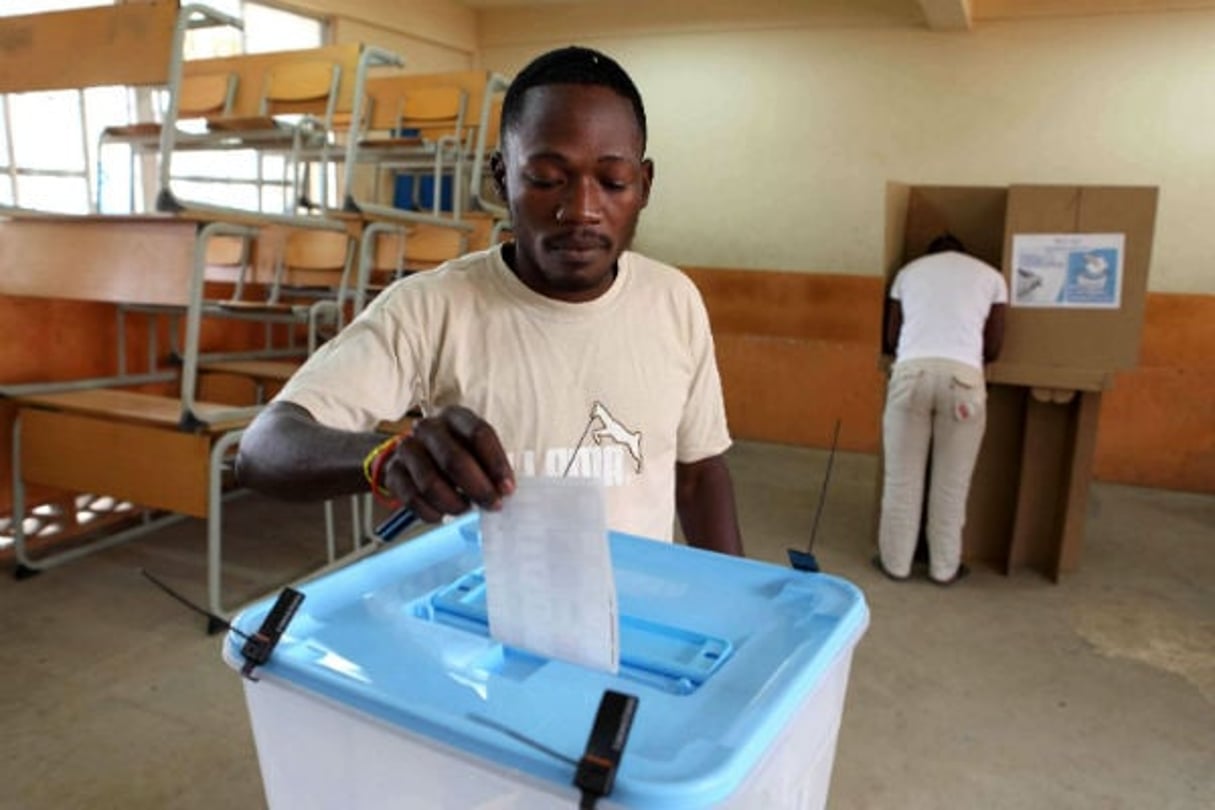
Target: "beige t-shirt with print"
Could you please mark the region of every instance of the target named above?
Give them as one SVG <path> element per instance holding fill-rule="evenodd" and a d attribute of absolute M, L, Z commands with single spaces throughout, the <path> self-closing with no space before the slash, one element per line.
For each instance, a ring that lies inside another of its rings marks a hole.
<path fill-rule="evenodd" d="M 456 403 L 472 409 L 494 426 L 518 476 L 574 474 L 601 478 L 606 485 L 609 526 L 615 530 L 668 541 L 673 534 L 675 462 L 694 462 L 723 453 L 730 444 L 708 319 L 696 286 L 678 270 L 628 251 L 619 258 L 617 278 L 605 294 L 588 303 L 561 302 L 536 294 L 516 278 L 495 248 L 456 259 L 435 270 L 410 276 L 386 289 L 354 322 L 310 358 L 276 398 L 304 406 L 320 423 L 339 429 L 366 431 L 417 406 L 426 414 Z"/>

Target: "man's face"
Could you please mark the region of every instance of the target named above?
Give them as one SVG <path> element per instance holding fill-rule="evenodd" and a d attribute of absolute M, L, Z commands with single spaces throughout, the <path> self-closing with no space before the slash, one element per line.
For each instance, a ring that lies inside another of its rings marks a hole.
<path fill-rule="evenodd" d="M 547 297 L 574 302 L 593 300 L 607 290 L 613 281 L 616 259 L 632 240 L 641 209 L 647 204 L 653 173 L 652 162 L 643 159 L 642 135 L 630 102 L 612 90 L 603 86 L 549 85 L 529 89 L 524 96 L 523 113 L 518 125 L 504 134 L 502 152 L 493 157 L 491 166 L 496 184 L 510 210 L 515 242 L 513 270 L 526 285 Z"/>

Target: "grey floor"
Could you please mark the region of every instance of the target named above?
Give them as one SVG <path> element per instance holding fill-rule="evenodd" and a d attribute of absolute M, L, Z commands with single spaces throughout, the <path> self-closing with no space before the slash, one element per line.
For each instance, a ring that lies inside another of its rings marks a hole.
<path fill-rule="evenodd" d="M 1207 810 L 1215 806 L 1215 497 L 1098 484 L 1093 487 L 1082 569 L 1057 586 L 1028 571 L 1007 577 L 982 569 L 952 588 L 887 581 L 870 567 L 875 459 L 843 453 L 837 459 L 815 549 L 824 569 L 860 584 L 871 608 L 871 627 L 856 649 L 832 783 L 831 808 L 1057 808 Z M 139 566 L 154 571 L 195 598 L 202 598 L 203 526 L 192 521 L 21 582 L 0 576 L 0 741 L 0 808 L 13 808 L 255 808 L 265 806 L 239 680 L 219 659 L 219 639 L 202 633 L 203 622 L 139 578 Z M 807 539 L 827 456 L 823 451 L 742 443 L 730 453 L 748 554 L 784 564 L 784 549 Z M 231 593 L 249 595 L 320 562 L 319 507 L 283 506 L 250 496 L 230 501 L 226 511 Z"/>

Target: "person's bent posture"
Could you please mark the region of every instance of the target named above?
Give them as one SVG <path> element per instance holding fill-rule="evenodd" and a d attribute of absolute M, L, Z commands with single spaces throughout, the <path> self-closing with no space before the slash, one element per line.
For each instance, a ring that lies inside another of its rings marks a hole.
<path fill-rule="evenodd" d="M 883 423 L 884 445 L 884 479 L 879 530 L 879 566 L 890 577 L 901 580 L 909 575 L 920 529 L 925 474 L 930 445 L 932 455 L 927 523 L 931 579 L 944 585 L 967 573 L 961 563 L 962 535 L 969 485 L 985 429 L 986 403 L 984 364 L 996 360 L 1002 344 L 1007 287 L 999 271 L 965 253 L 960 241 L 946 233 L 932 242 L 926 255 L 902 268 L 893 281 L 884 336 L 885 350 L 897 357 L 890 377 Z"/>
<path fill-rule="evenodd" d="M 475 506 L 494 510 L 514 489 L 517 476 L 593 476 L 605 482 L 610 528 L 657 539 L 671 539 L 676 511 L 689 544 L 728 553 L 742 554 L 731 481 L 723 456 L 730 443 L 707 315 L 695 286 L 679 271 L 627 250 L 650 194 L 654 164 L 645 157 L 646 121 L 641 98 L 628 75 L 608 56 L 583 48 L 567 48 L 542 55 L 521 72 L 508 91 L 502 111 L 503 149 L 491 159 L 492 177 L 510 212 L 514 240 L 404 279 L 383 292 L 348 328 L 314 354 L 251 425 L 242 440 L 236 467 L 242 484 L 282 498 L 316 499 L 368 491 L 373 486 L 430 522 Z M 375 426 L 418 408 L 424 414 L 407 437 L 385 445 Z"/>

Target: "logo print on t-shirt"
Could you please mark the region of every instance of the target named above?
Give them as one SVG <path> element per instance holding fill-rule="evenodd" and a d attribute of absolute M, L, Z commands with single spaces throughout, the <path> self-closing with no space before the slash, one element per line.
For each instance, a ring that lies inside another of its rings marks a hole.
<path fill-rule="evenodd" d="M 626 448 L 634 461 L 636 473 L 641 473 L 643 459 L 641 447 L 642 431 L 632 431 L 613 416 L 601 402 L 595 401 L 591 410 L 591 421 L 597 420 L 603 426 L 593 431 L 592 436 L 597 445 L 602 445 L 603 441 L 607 439 Z"/>
<path fill-rule="evenodd" d="M 631 430 L 612 415 L 601 402 L 595 401 L 577 443 L 572 447 L 549 447 L 543 451 L 542 462 L 543 475 L 555 477 L 575 476 L 601 479 L 607 487 L 626 486 L 626 455 L 632 458 L 635 474 L 640 474 L 643 466 L 642 432 Z M 522 450 L 518 457 L 508 451 L 508 458 L 512 466 L 525 476 L 537 475 L 539 457 L 533 450 Z M 588 446 L 588 438 L 593 438 L 596 447 Z"/>

